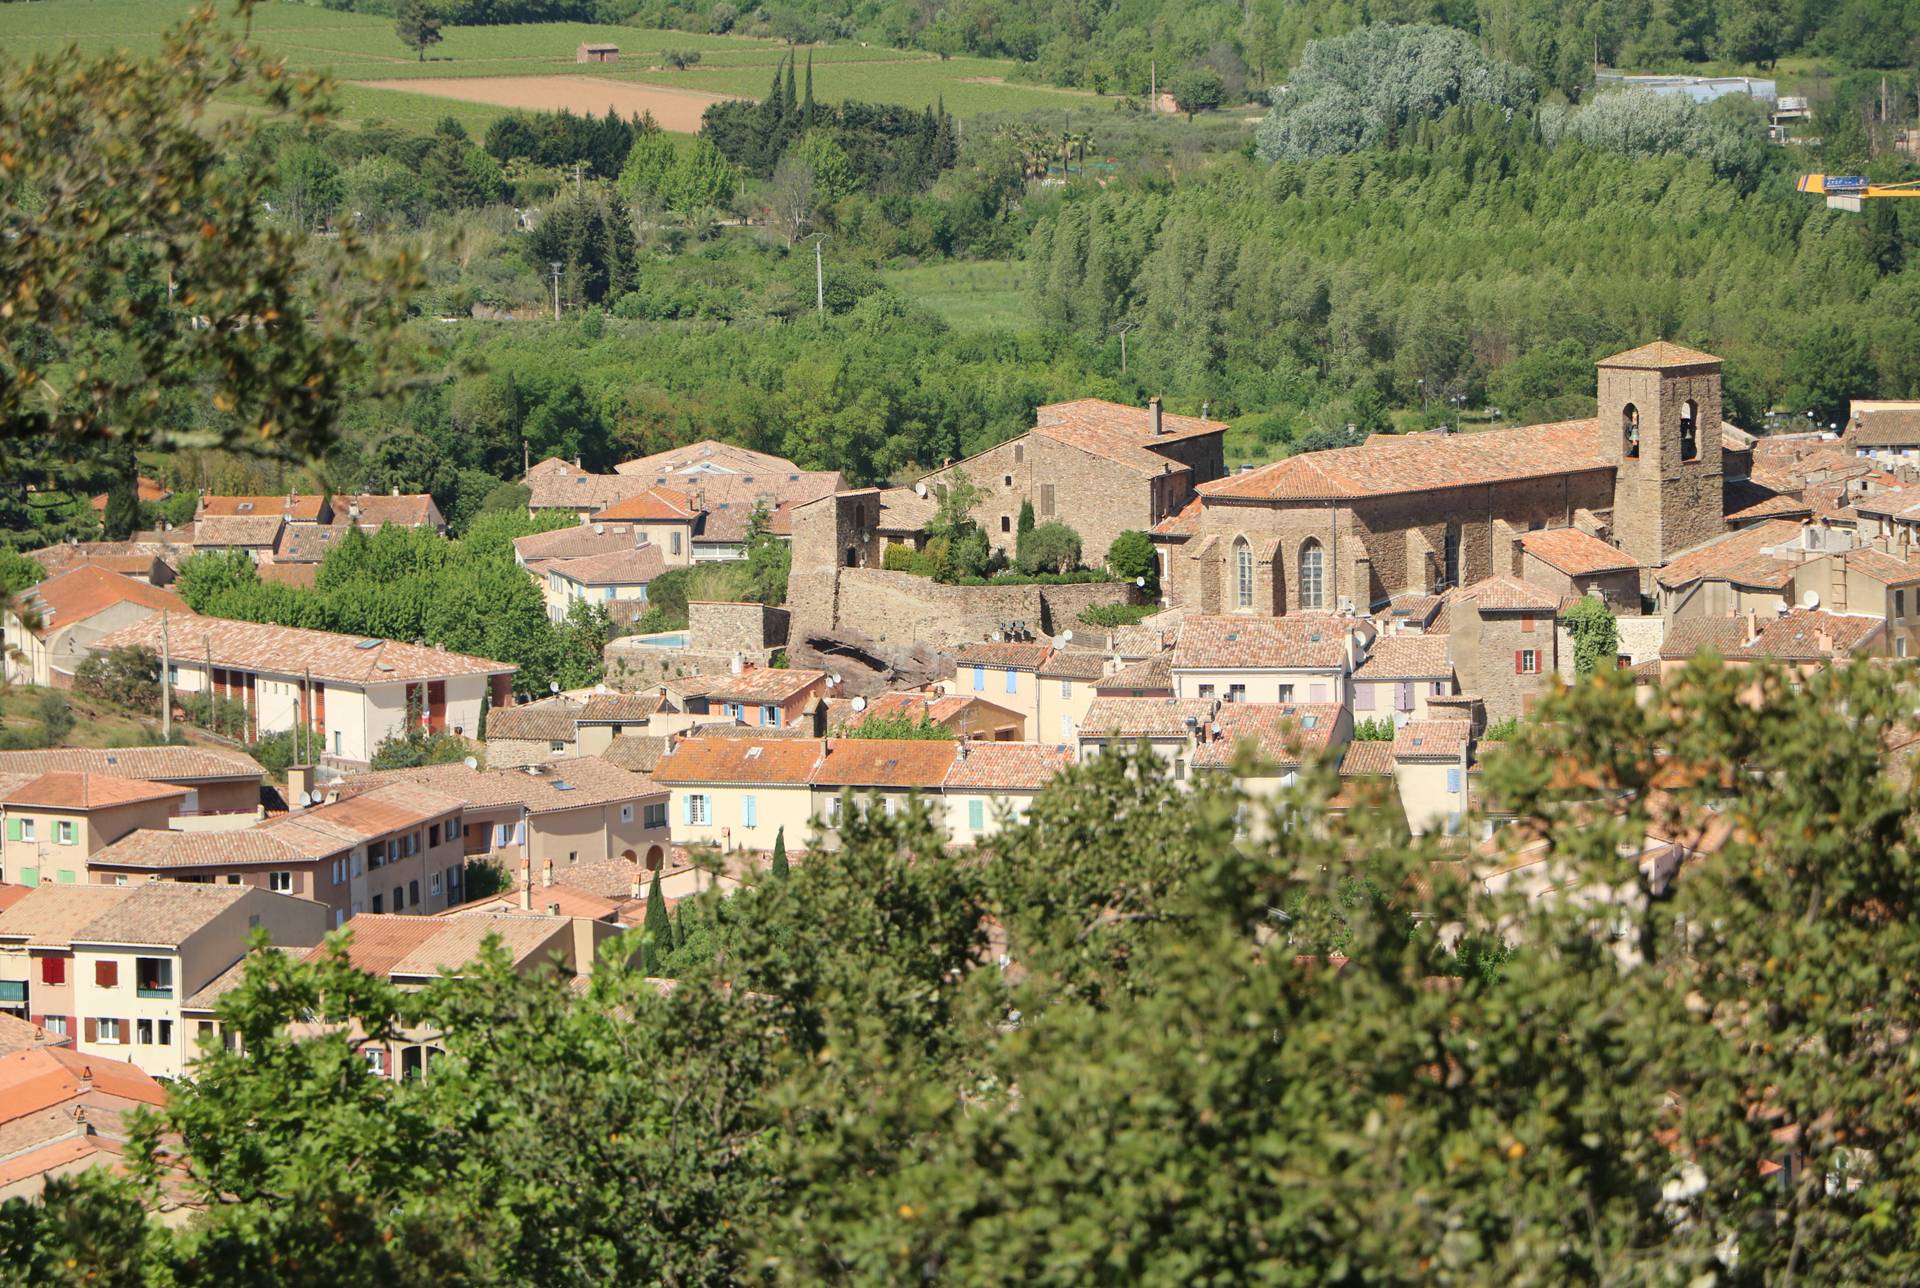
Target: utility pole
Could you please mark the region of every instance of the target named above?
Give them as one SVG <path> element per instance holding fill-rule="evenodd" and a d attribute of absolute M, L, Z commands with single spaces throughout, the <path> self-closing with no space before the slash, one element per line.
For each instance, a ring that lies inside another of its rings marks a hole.
<path fill-rule="evenodd" d="M 1158 112 L 1157 75 L 1157 61 L 1150 59 L 1150 89 L 1149 110 L 1150 114 Z"/>
<path fill-rule="evenodd" d="M 1122 374 L 1126 375 L 1128 367 L 1127 333 L 1138 324 L 1133 321 L 1129 320 L 1121 322 L 1116 329 L 1120 339 L 1122 352 Z"/>
<path fill-rule="evenodd" d="M 817 311 L 820 315 L 824 316 L 824 286 L 822 252 L 822 236 L 816 235 L 815 240 L 816 262 L 816 303 Z"/>
<path fill-rule="evenodd" d="M 163 741 L 170 742 L 172 729 L 171 715 L 170 650 L 170 636 L 168 614 L 163 609 L 162 616 L 162 673 L 161 677 L 162 703 L 161 717 Z"/>
<path fill-rule="evenodd" d="M 557 322 L 561 320 L 560 286 L 560 279 L 562 263 L 558 261 L 551 261 L 550 265 L 554 303 L 554 320 Z"/>

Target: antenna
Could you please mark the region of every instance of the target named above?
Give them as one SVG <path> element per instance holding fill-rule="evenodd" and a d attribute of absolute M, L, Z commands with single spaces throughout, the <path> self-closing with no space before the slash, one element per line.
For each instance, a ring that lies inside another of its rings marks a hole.
<path fill-rule="evenodd" d="M 463 763 L 467 768 L 477 770 L 478 768 L 478 762 L 476 758 L 472 756 L 464 758 Z"/>

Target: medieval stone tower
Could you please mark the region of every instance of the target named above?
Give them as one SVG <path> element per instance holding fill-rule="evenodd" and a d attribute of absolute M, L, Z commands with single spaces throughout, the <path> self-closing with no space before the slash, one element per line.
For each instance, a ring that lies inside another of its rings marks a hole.
<path fill-rule="evenodd" d="M 1598 432 L 1605 457 L 1616 466 L 1612 530 L 1617 544 L 1644 566 L 1659 566 L 1678 553 L 1725 533 L 1721 444 L 1721 359 L 1661 340 L 1598 362 Z"/>

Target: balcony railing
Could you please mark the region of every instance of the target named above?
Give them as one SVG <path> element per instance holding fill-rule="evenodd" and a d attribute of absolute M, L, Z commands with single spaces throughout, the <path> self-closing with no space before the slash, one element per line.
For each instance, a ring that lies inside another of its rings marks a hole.
<path fill-rule="evenodd" d="M 172 999 L 175 994 L 171 985 L 141 984 L 136 987 L 136 996 L 145 999 Z"/>

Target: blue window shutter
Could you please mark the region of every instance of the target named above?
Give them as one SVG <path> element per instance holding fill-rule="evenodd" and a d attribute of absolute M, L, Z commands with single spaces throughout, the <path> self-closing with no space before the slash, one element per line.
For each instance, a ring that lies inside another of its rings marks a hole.
<path fill-rule="evenodd" d="M 982 801 L 975 799 L 968 802 L 968 820 L 970 829 L 976 832 L 983 830 L 984 820 L 984 805 Z"/>
<path fill-rule="evenodd" d="M 1009 694 L 1017 693 L 1017 672 L 1009 670 L 1005 674 L 1005 692 Z"/>
<path fill-rule="evenodd" d="M 973 668 L 973 684 L 972 686 L 975 691 L 984 691 L 984 678 L 985 672 L 983 667 L 977 666 Z"/>
<path fill-rule="evenodd" d="M 681 820 L 684 825 L 691 825 L 691 815 L 690 796 L 683 794 L 680 801 L 682 807 L 681 812 Z"/>
<path fill-rule="evenodd" d="M 743 797 L 743 825 L 747 827 L 753 827 L 757 825 L 757 814 L 756 799 L 754 795 L 748 794 Z"/>
<path fill-rule="evenodd" d="M 1450 767 L 1447 772 L 1447 792 L 1458 795 L 1461 789 L 1461 770 L 1457 767 Z"/>

